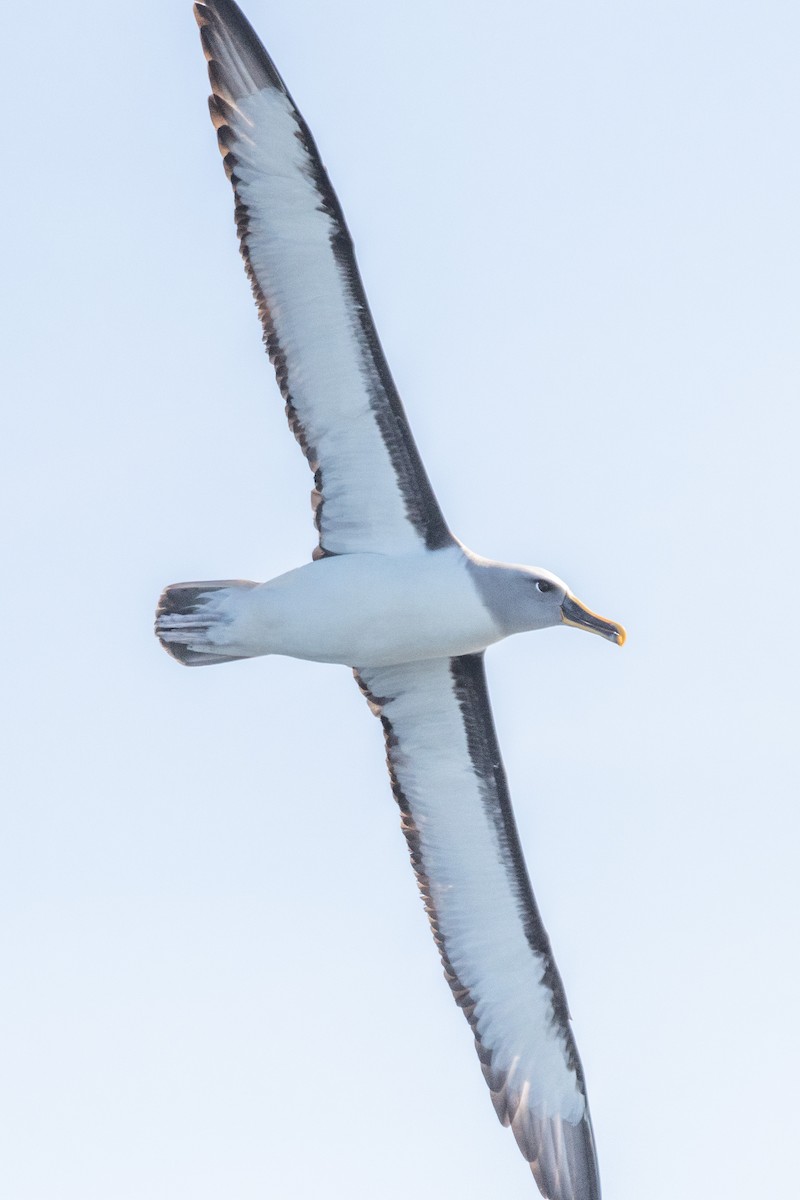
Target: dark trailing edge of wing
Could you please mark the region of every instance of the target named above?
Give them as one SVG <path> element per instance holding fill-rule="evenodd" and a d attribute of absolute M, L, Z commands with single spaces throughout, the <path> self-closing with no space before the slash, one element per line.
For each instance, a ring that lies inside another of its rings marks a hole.
<path fill-rule="evenodd" d="M 484 793 L 486 807 L 498 832 L 498 840 L 512 864 L 526 910 L 524 926 L 530 948 L 546 961 L 546 969 L 543 982 L 552 994 L 556 1019 L 568 1031 L 569 1065 L 576 1070 L 581 1087 L 585 1091 L 582 1068 L 569 1024 L 570 1015 L 564 986 L 555 963 L 549 938 L 543 924 L 533 892 L 523 855 L 493 719 L 486 680 L 483 653 L 451 659 L 451 671 L 455 693 L 463 717 L 470 757 Z"/>
<path fill-rule="evenodd" d="M 236 200 L 235 218 L 243 257 L 264 330 L 264 341 L 285 402 L 289 423 L 315 475 L 315 489 L 319 496 L 314 503 L 315 524 L 322 537 L 315 558 L 328 554 L 323 545 L 324 469 L 308 440 L 292 400 L 289 367 L 252 265 L 248 249 L 249 213 L 237 190 L 236 158 L 228 143 L 232 135 L 228 122 L 237 97 L 265 87 L 274 87 L 286 96 L 293 107 L 298 136 L 311 163 L 322 210 L 330 216 L 336 227 L 331 249 L 345 276 L 353 313 L 357 314 L 360 345 L 372 368 L 370 381 L 371 407 L 397 477 L 408 519 L 430 549 L 439 549 L 454 541 L 436 500 L 378 338 L 356 262 L 353 245 L 339 201 L 333 189 L 311 133 L 266 50 L 234 0 L 207 0 L 194 6 L 208 67 L 213 94 L 209 102 L 227 174 L 233 186 Z"/>
<path fill-rule="evenodd" d="M 412 864 L 449 986 L 472 1029 L 479 1059 L 499 1120 L 510 1126 L 543 1196 L 550 1200 L 600 1200 L 601 1195 L 593 1131 L 588 1106 L 579 1125 L 541 1118 L 522 1104 L 516 1109 L 507 1092 L 505 1073 L 493 1065 L 491 1048 L 482 1043 L 475 1016 L 478 1000 L 461 981 L 449 959 L 414 816 L 398 773 L 398 738 L 382 707 L 391 699 L 374 695 L 358 670 L 354 672 L 355 680 L 383 727 L 392 792 L 401 811 L 401 826 L 409 848 Z M 483 793 L 484 805 L 498 833 L 498 841 L 513 870 L 524 911 L 524 933 L 533 952 L 546 963 L 542 982 L 552 995 L 554 1022 L 565 1040 L 570 1068 L 574 1069 L 581 1092 L 586 1095 L 585 1078 L 572 1031 L 566 994 L 531 886 L 520 843 L 494 725 L 485 674 L 483 653 L 452 658 L 450 665 L 454 693 L 463 718 L 470 758 Z"/>

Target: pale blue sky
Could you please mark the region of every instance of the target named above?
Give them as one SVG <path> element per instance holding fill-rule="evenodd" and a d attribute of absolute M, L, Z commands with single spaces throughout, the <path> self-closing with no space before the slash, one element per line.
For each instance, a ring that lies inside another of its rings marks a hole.
<path fill-rule="evenodd" d="M 791 3 L 471 3 L 249 2 L 246 8 L 313 129 L 347 214 L 380 333 L 441 504 L 455 532 L 477 552 L 554 569 L 587 604 L 629 627 L 624 651 L 566 629 L 515 638 L 487 654 L 496 718 L 533 882 L 566 984 L 587 1076 L 606 1197 L 624 1200 L 790 1195 L 796 1184 L 798 1034 L 797 479 L 800 285 L 799 10 Z M 276 659 L 185 672 L 160 651 L 150 629 L 159 588 L 177 579 L 272 576 L 307 559 L 313 545 L 307 469 L 287 430 L 235 245 L 230 196 L 206 112 L 206 73 L 189 3 L 32 3 L 5 13 L 2 232 L 4 598 L 5 792 L 0 857 L 3 985 L 0 1192 L 8 1200 L 164 1200 L 534 1198 L 537 1190 L 509 1135 L 495 1120 L 466 1025 L 442 979 L 385 777 L 381 736 L 346 670 Z"/>

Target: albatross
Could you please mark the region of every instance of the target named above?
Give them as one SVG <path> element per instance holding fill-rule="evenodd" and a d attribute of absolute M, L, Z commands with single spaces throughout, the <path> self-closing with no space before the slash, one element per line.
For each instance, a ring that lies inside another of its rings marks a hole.
<path fill-rule="evenodd" d="M 194 6 L 211 83 L 210 110 L 233 193 L 241 250 L 290 424 L 314 474 L 312 506 L 319 539 L 310 562 L 263 584 L 239 579 L 181 583 L 166 587 L 158 604 L 155 631 L 166 650 L 183 665 L 200 666 L 274 654 L 349 666 L 384 731 L 390 780 L 419 886 L 451 991 L 470 1025 L 496 1113 L 510 1127 L 543 1195 L 548 1200 L 600 1200 L 600 1184 L 584 1075 L 572 1031 L 566 995 L 529 881 L 492 718 L 484 669 L 484 650 L 510 634 L 566 624 L 623 645 L 625 630 L 584 607 L 557 576 L 544 569 L 501 563 L 472 553 L 451 532 L 434 495 L 374 327 L 344 216 L 312 136 L 272 61 L 234 0 L 206 0 Z"/>

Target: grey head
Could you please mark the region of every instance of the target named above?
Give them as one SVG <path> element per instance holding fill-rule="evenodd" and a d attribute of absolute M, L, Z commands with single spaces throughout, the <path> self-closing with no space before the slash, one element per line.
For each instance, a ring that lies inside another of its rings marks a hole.
<path fill-rule="evenodd" d="M 597 634 L 620 646 L 626 641 L 626 632 L 620 624 L 599 616 L 579 601 L 560 578 L 545 569 L 495 562 L 469 553 L 468 567 L 484 603 L 505 635 L 566 624 Z"/>

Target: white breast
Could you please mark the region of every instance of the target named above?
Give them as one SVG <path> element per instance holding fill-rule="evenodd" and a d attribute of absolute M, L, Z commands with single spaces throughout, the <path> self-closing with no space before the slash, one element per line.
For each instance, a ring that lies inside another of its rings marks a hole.
<path fill-rule="evenodd" d="M 504 636 L 478 595 L 461 549 L 456 547 L 404 556 L 357 554 L 321 559 L 235 597 L 237 607 L 229 633 L 238 654 L 278 654 L 357 667 L 377 666 L 478 652 Z"/>

